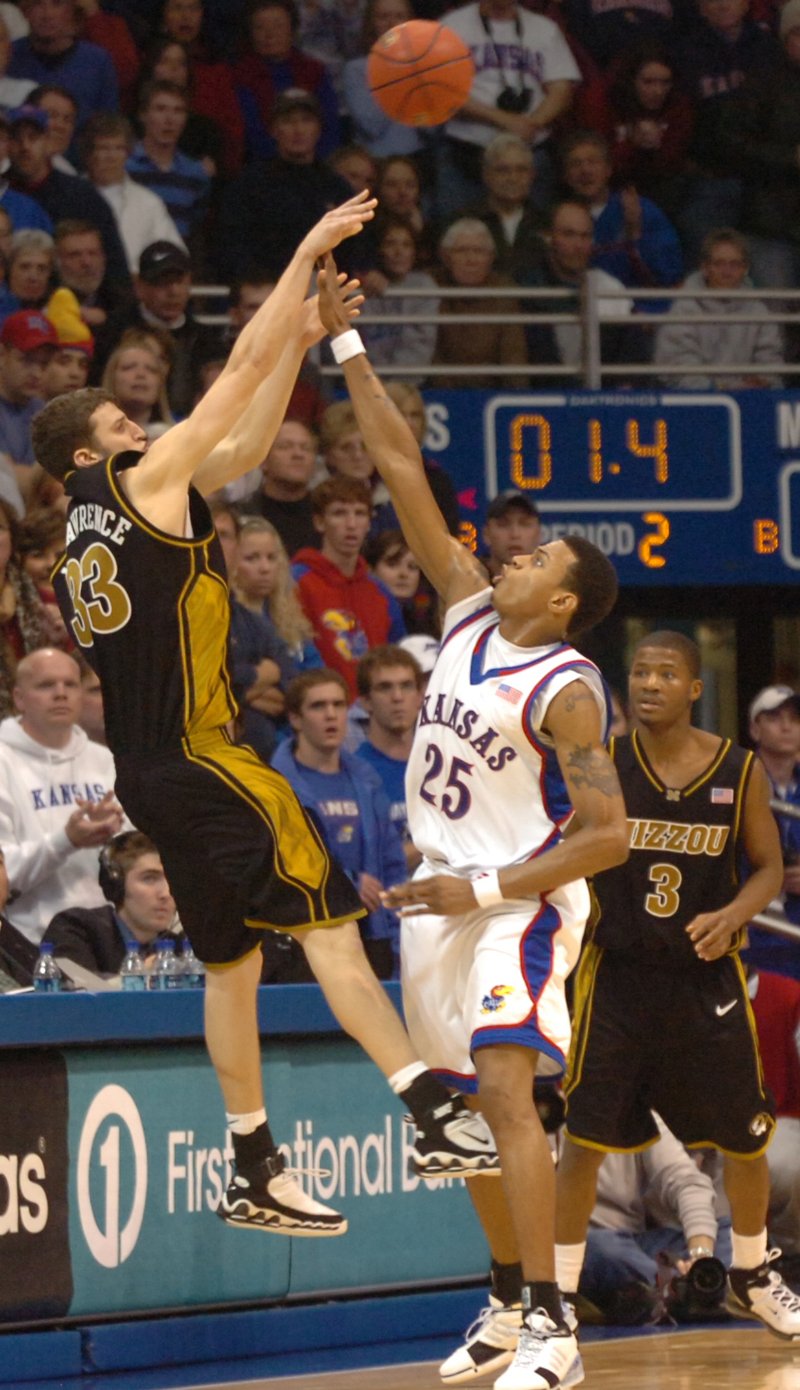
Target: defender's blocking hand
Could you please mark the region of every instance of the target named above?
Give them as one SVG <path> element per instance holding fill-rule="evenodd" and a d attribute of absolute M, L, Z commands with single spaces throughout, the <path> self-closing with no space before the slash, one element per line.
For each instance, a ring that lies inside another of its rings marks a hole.
<path fill-rule="evenodd" d="M 304 302 L 298 329 L 298 338 L 301 344 L 306 350 L 315 345 L 324 337 L 327 331 L 320 314 L 319 296 L 315 295 Z M 365 298 L 359 280 L 355 279 L 348 280 L 347 275 L 343 272 L 337 275 L 339 292 L 342 296 L 348 319 L 348 327 L 351 320 L 358 317 Z"/>
<path fill-rule="evenodd" d="M 317 275 L 318 300 L 319 316 L 326 331 L 331 337 L 335 337 L 347 331 L 350 325 L 346 292 L 347 287 L 342 285 L 342 277 L 338 272 L 332 255 L 328 252 Z"/>

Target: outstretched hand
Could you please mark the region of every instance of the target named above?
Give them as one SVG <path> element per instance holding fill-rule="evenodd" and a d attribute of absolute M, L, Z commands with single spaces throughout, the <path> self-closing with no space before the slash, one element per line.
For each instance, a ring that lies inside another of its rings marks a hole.
<path fill-rule="evenodd" d="M 305 350 L 317 344 L 325 335 L 328 330 L 322 320 L 320 306 L 320 295 L 315 295 L 305 301 L 302 308 L 298 336 Z M 342 332 L 350 325 L 350 321 L 358 317 L 365 298 L 358 279 L 349 279 L 343 271 L 337 274 L 331 257 L 331 262 L 337 285 L 337 292 L 341 297 L 347 320 Z"/>
<path fill-rule="evenodd" d="M 366 222 L 373 219 L 378 200 L 370 196 L 368 190 L 363 190 L 352 198 L 327 212 L 305 237 L 303 245 L 312 255 L 315 261 L 332 250 L 347 238 L 357 234 Z"/>
<path fill-rule="evenodd" d="M 331 337 L 335 337 L 347 331 L 350 325 L 350 319 L 346 291 L 347 287 L 342 284 L 344 277 L 338 273 L 332 254 L 329 252 L 325 255 L 323 264 L 318 270 L 317 279 L 319 316 L 324 329 Z"/>

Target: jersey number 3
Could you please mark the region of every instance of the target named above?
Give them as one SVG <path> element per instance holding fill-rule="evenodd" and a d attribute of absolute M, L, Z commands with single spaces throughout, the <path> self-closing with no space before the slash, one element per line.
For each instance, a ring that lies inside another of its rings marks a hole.
<path fill-rule="evenodd" d="M 645 898 L 645 908 L 650 914 L 660 917 L 670 917 L 677 911 L 680 902 L 679 891 L 682 884 L 682 873 L 677 867 L 669 863 L 657 863 L 650 866 L 649 879 L 653 889 Z"/>
<path fill-rule="evenodd" d="M 71 624 L 77 642 L 83 647 L 92 647 L 94 634 L 107 634 L 120 630 L 128 621 L 133 610 L 127 591 L 117 581 L 117 563 L 111 551 L 99 542 L 88 547 L 80 559 L 69 557 L 64 568 L 64 578 L 67 585 L 74 613 Z M 87 592 L 84 598 L 84 585 Z"/>

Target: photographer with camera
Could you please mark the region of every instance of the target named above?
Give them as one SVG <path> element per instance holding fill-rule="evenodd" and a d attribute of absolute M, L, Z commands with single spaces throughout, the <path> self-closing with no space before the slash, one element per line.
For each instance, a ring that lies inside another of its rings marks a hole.
<path fill-rule="evenodd" d="M 596 1201 L 587 1234 L 586 1253 L 577 1292 L 596 1306 L 609 1322 L 633 1324 L 655 1320 L 663 1310 L 678 1321 L 690 1321 L 694 1315 L 710 1316 L 721 1307 L 725 1292 L 725 1265 L 730 1257 L 729 1223 L 718 1226 L 714 1185 L 658 1116 L 654 1115 L 660 1133 L 657 1143 L 639 1153 L 607 1153 L 599 1169 Z"/>
<path fill-rule="evenodd" d="M 467 102 L 447 124 L 437 152 L 437 209 L 445 221 L 478 201 L 482 197 L 481 160 L 483 151 L 499 131 L 513 133 L 537 150 L 537 191 L 544 199 L 549 190 L 551 164 L 547 149 L 552 126 L 571 106 L 575 84 L 581 81 L 579 68 L 560 29 L 551 20 L 522 8 L 517 0 L 477 0 L 447 13 L 447 27 L 460 36 L 470 49 L 475 66 L 475 78 Z"/>

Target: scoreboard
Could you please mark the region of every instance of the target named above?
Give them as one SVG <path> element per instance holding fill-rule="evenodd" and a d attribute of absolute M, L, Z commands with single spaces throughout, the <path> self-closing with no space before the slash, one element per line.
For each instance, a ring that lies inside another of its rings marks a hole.
<path fill-rule="evenodd" d="M 459 491 L 463 515 L 478 537 L 488 499 L 510 487 L 530 495 L 541 515 L 545 540 L 577 532 L 594 541 L 614 562 L 623 585 L 719 585 L 792 584 L 800 580 L 800 392 L 752 391 L 731 395 L 723 393 L 454 392 L 428 393 L 429 432 L 425 449 L 449 471 Z"/>

